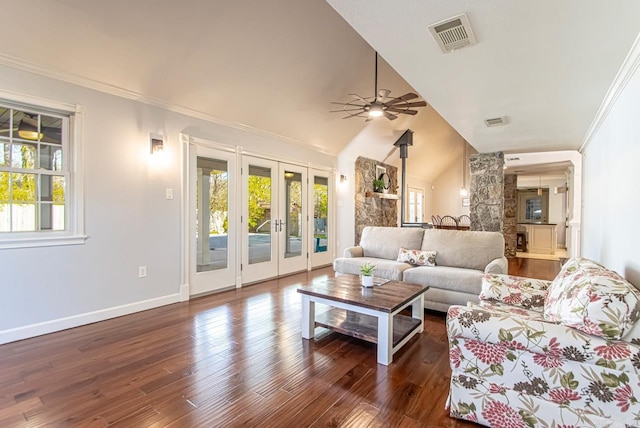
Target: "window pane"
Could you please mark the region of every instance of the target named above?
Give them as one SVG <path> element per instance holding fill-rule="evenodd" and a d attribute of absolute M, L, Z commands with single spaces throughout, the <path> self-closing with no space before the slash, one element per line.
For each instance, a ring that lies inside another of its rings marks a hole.
<path fill-rule="evenodd" d="M 9 181 L 10 173 L 6 172 L 0 172 L 0 202 L 5 203 L 9 202 L 10 200 Z"/>
<path fill-rule="evenodd" d="M 25 144 L 13 143 L 11 146 L 11 167 L 17 168 L 28 169 L 35 169 L 35 145 L 29 144 Z"/>
<path fill-rule="evenodd" d="M 328 179 L 325 177 L 316 177 L 314 179 L 314 252 L 318 253 L 327 251 L 328 235 Z"/>
<path fill-rule="evenodd" d="M 62 119 L 60 118 L 41 115 L 40 118 L 41 121 L 42 139 L 43 142 L 49 143 L 60 146 L 62 138 L 61 136 L 62 132 Z"/>
<path fill-rule="evenodd" d="M 12 194 L 12 200 L 15 202 L 28 202 L 32 203 L 36 201 L 36 175 L 33 174 L 12 173 L 12 184 L 11 188 Z"/>
<path fill-rule="evenodd" d="M 18 138 L 30 141 L 37 141 L 44 137 L 41 129 L 41 125 L 39 121 L 39 115 L 37 114 L 14 110 L 14 124 L 17 124 L 17 137 L 14 133 L 14 138 Z"/>
<path fill-rule="evenodd" d="M 265 262 L 271 260 L 271 212 L 272 190 L 271 168 L 249 165 L 248 190 L 248 260 L 249 264 Z"/>
<path fill-rule="evenodd" d="M 10 164 L 10 151 L 9 149 L 10 145 L 8 142 L 0 140 L 0 164 L 1 166 L 5 166 Z M 1 133 L 0 136 L 2 135 Z"/>
<path fill-rule="evenodd" d="M 0 138 L 9 138 L 11 134 L 11 109 L 4 107 L 0 107 Z"/>
<path fill-rule="evenodd" d="M 11 227 L 12 231 L 36 231 L 36 203 L 15 203 L 11 205 Z"/>
<path fill-rule="evenodd" d="M 65 196 L 66 192 L 65 187 L 65 177 L 61 176 L 53 176 L 53 203 L 59 205 L 64 205 L 66 199 Z"/>
<path fill-rule="evenodd" d="M 49 203 L 42 203 L 40 206 L 40 230 L 65 230 L 65 206 Z"/>

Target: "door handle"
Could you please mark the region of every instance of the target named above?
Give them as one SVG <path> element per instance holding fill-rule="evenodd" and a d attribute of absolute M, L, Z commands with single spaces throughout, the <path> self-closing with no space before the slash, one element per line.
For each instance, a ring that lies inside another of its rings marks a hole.
<path fill-rule="evenodd" d="M 279 230 L 281 233 L 282 229 L 282 226 L 286 224 L 286 223 L 281 220 L 280 219 L 279 226 Z"/>
<path fill-rule="evenodd" d="M 278 232 L 278 230 L 279 220 L 277 219 L 275 220 L 274 221 L 274 232 Z"/>

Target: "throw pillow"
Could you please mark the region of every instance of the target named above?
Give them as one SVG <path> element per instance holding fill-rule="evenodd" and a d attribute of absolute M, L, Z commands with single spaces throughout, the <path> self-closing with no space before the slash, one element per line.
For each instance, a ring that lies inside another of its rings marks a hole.
<path fill-rule="evenodd" d="M 399 262 L 403 262 L 419 266 L 427 266 L 431 267 L 436 266 L 436 251 L 412 250 L 407 249 L 400 247 L 400 248 L 397 260 Z"/>
<path fill-rule="evenodd" d="M 605 268 L 597 263 L 587 259 L 577 258 L 568 260 L 550 286 L 544 306 L 544 315 L 547 320 L 580 330 L 586 333 L 609 339 L 621 339 L 633 326 L 640 316 L 640 299 L 634 286 L 627 282 L 618 274 Z"/>

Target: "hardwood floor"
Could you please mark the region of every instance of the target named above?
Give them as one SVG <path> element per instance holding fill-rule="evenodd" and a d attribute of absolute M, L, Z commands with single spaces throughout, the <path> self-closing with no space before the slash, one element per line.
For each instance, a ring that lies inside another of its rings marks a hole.
<path fill-rule="evenodd" d="M 413 339 L 395 355 L 393 363 L 387 367 L 376 363 L 376 345 L 319 329 L 313 342 L 300 338 L 301 301 L 297 286 L 334 276 L 330 267 L 204 297 L 94 324 L 0 346 L 0 427 L 78 426 L 87 427 L 207 427 L 238 426 L 280 427 L 333 426 L 356 427 L 471 427 L 476 425 L 447 417 L 445 408 L 450 373 L 444 313 L 425 312 L 425 331 Z M 559 271 L 559 262 L 529 259 L 513 259 L 508 266 L 511 274 L 550 279 Z"/>

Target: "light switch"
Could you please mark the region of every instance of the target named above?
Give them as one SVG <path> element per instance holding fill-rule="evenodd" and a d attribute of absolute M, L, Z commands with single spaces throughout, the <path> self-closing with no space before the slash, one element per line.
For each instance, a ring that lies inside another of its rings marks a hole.
<path fill-rule="evenodd" d="M 168 200 L 172 200 L 174 196 L 173 195 L 173 189 L 171 188 L 166 188 L 166 199 Z"/>

